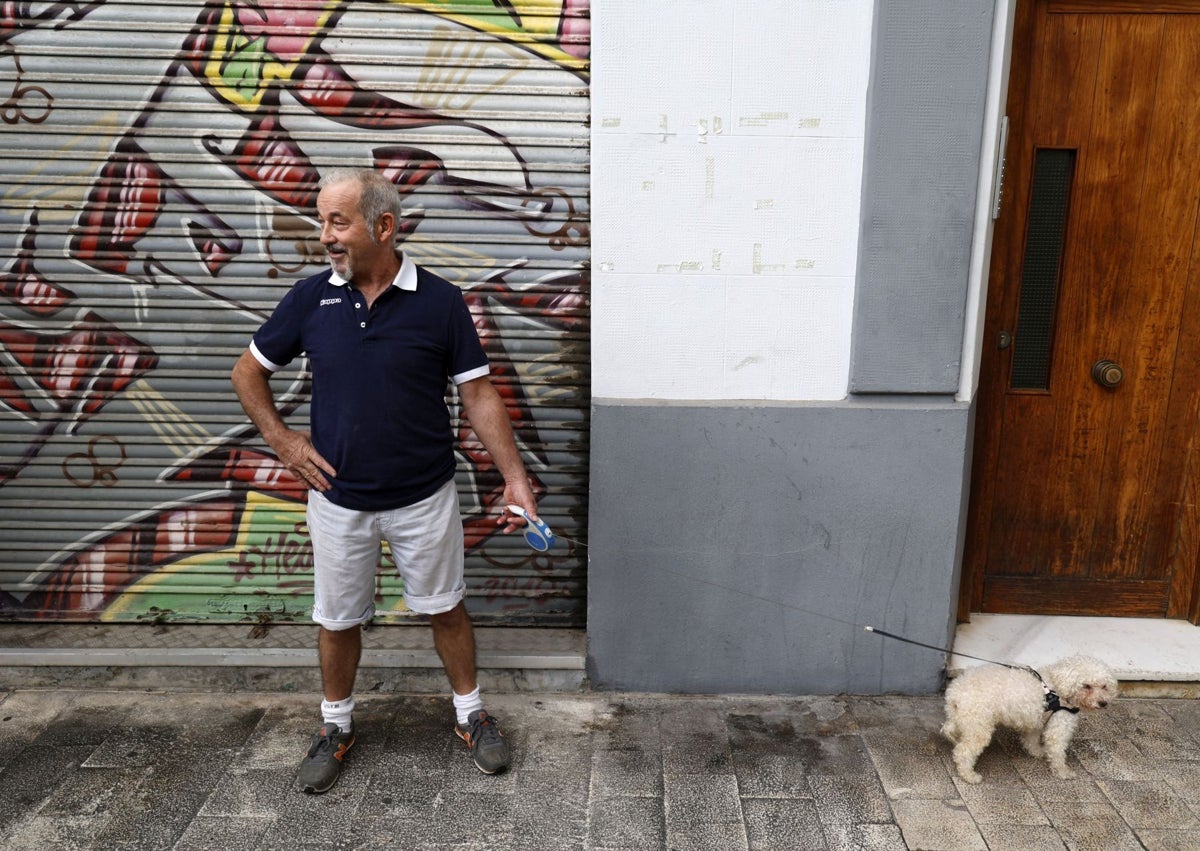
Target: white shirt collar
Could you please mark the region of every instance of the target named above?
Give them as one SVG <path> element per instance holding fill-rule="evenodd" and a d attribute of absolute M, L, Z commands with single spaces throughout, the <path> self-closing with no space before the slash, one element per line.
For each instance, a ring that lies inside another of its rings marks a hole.
<path fill-rule="evenodd" d="M 391 285 L 405 291 L 415 291 L 417 287 L 417 270 L 415 264 L 405 254 L 400 253 L 401 265 Z M 330 283 L 336 286 L 344 286 L 350 282 L 341 276 L 336 271 L 331 269 Z"/>

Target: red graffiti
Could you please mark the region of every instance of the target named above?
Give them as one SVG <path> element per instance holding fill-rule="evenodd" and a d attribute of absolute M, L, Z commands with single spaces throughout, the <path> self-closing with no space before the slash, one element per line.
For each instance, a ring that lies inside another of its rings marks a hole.
<path fill-rule="evenodd" d="M 157 355 L 149 347 L 121 331 L 94 313 L 90 313 L 66 331 L 45 333 L 18 328 L 6 322 L 0 322 L 0 344 L 6 347 L 31 380 L 53 400 L 59 413 L 71 415 L 70 433 L 74 433 L 82 423 L 100 411 L 114 396 L 157 364 Z"/>
<path fill-rule="evenodd" d="M 224 154 L 214 135 L 205 136 L 202 141 L 208 151 L 222 160 L 242 178 L 281 203 L 307 211 L 315 211 L 319 176 L 316 168 L 272 114 L 254 120 L 236 144 L 232 154 Z"/>
<path fill-rule="evenodd" d="M 50 282 L 36 269 L 34 255 L 38 218 L 36 210 L 31 213 L 29 224 L 23 237 L 20 252 L 7 271 L 0 275 L 0 294 L 26 312 L 38 317 L 53 316 L 76 297 L 71 291 Z"/>
<path fill-rule="evenodd" d="M 131 137 L 127 136 L 120 141 L 90 192 L 73 231 L 69 246 L 72 256 L 96 268 L 116 274 L 126 274 L 136 251 L 136 243 L 152 229 L 168 202 L 179 205 L 192 215 L 188 227 L 190 240 L 208 272 L 214 275 L 241 251 L 242 241 L 233 230 L 177 185 Z"/>
<path fill-rule="evenodd" d="M 204 482 L 223 481 L 237 484 L 253 490 L 272 494 L 278 497 L 299 502 L 307 501 L 307 485 L 300 480 L 274 456 L 250 449 L 222 447 L 189 462 L 187 466 L 173 471 L 164 478 L 174 481 Z"/>
<path fill-rule="evenodd" d="M 65 615 L 81 618 L 104 610 L 130 585 L 161 566 L 194 553 L 218 549 L 228 546 L 237 530 L 236 518 L 241 507 L 232 501 L 222 500 L 210 503 L 169 510 L 120 530 L 61 563 L 39 588 L 23 601 L 21 608 L 42 617 L 60 621 Z"/>

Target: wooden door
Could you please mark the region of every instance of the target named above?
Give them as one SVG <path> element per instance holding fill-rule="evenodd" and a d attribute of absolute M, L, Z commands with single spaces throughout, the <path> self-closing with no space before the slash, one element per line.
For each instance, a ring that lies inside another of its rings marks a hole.
<path fill-rule="evenodd" d="M 1197 224 L 1200 201 L 1200 2 L 1032 0 L 1018 5 L 1009 99 L 1006 196 L 994 239 L 977 420 L 976 444 L 961 620 L 972 611 L 1196 618 L 1197 508 L 1197 394 L 1200 372 L 1200 279 Z"/>

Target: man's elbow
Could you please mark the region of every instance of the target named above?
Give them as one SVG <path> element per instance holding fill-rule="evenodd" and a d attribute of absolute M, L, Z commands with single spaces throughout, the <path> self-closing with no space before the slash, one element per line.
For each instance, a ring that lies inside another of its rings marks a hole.
<path fill-rule="evenodd" d="M 231 382 L 236 389 L 244 387 L 249 383 L 256 380 L 265 381 L 266 377 L 265 370 L 247 349 L 238 359 L 231 370 L 230 377 Z"/>

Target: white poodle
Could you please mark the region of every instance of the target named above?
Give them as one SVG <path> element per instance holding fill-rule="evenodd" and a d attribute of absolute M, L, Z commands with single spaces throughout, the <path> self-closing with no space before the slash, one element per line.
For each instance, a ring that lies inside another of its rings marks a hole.
<path fill-rule="evenodd" d="M 946 689 L 945 700 L 946 720 L 940 731 L 954 743 L 953 760 L 958 773 L 967 783 L 980 783 L 983 777 L 974 770 L 977 759 L 990 742 L 997 726 L 1009 727 L 1019 732 L 1025 749 L 1033 756 L 1046 758 L 1054 775 L 1065 780 L 1075 775 L 1066 765 L 1066 752 L 1079 721 L 1079 711 L 1104 708 L 1116 697 L 1118 684 L 1111 672 L 1102 662 L 1090 657 L 1073 655 L 1035 672 L 1030 668 L 988 665 L 970 669 L 954 678 Z"/>

